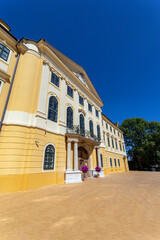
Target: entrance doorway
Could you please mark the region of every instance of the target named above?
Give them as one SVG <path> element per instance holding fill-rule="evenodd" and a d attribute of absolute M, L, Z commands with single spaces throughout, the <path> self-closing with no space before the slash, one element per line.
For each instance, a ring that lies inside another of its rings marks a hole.
<path fill-rule="evenodd" d="M 87 166 L 89 168 L 88 158 L 89 158 L 87 150 L 83 147 L 79 147 L 78 149 L 78 153 L 79 165 L 78 163 L 79 167 L 79 169 L 80 171 L 82 166 Z"/>

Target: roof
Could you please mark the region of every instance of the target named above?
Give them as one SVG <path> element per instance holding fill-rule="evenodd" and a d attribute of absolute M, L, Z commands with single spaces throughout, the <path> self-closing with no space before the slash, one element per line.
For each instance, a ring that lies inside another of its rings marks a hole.
<path fill-rule="evenodd" d="M 113 123 L 114 122 L 107 117 L 109 116 L 107 116 L 102 113 L 103 116 L 110 122 L 118 129 L 123 133 L 123 131 L 117 126 L 115 125 L 117 124 Z"/>

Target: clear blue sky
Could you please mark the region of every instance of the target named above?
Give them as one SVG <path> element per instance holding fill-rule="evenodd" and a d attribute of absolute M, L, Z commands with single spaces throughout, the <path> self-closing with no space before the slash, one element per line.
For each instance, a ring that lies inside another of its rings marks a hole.
<path fill-rule="evenodd" d="M 84 67 L 88 75 L 104 103 L 103 112 L 114 122 L 119 121 L 121 124 L 126 118 L 137 117 L 142 117 L 149 121 L 153 120 L 160 121 L 160 0 L 52 0 L 34 0 L 21 1 L 1 0 L 0 16 L 11 28 L 11 33 L 19 39 L 23 37 L 39 40 L 41 38 L 45 38 L 49 43 L 76 62 L 80 65 Z"/>

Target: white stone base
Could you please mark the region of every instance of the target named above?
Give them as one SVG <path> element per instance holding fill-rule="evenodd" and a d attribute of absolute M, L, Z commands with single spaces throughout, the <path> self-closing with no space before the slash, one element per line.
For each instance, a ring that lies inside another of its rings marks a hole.
<path fill-rule="evenodd" d="M 104 171 L 105 170 L 101 169 L 100 176 L 101 178 L 106 177 L 104 175 Z"/>
<path fill-rule="evenodd" d="M 78 183 L 82 182 L 82 178 L 81 174 L 82 172 L 78 170 L 76 171 L 66 171 L 65 174 L 65 182 L 66 184 L 71 183 Z"/>
<path fill-rule="evenodd" d="M 104 175 L 104 172 L 102 168 L 101 171 L 99 174 L 100 178 L 106 177 Z M 95 170 L 93 170 L 93 177 L 97 176 L 98 174 L 99 173 Z"/>
<path fill-rule="evenodd" d="M 92 175 L 93 173 L 93 177 L 96 177 L 98 174 L 99 173 L 95 170 L 94 169 Z"/>

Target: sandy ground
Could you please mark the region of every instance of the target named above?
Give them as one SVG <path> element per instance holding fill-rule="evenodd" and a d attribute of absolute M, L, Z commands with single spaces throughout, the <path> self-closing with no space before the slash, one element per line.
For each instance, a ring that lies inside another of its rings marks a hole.
<path fill-rule="evenodd" d="M 117 240 L 160 240 L 160 173 L 148 172 L 130 172 L 128 173 L 119 173 L 111 174 L 102 179 L 89 179 L 81 184 L 57 185 L 47 187 L 31 191 L 0 195 L 0 239 L 5 240 L 35 240 L 39 239 L 68 240 Z"/>

